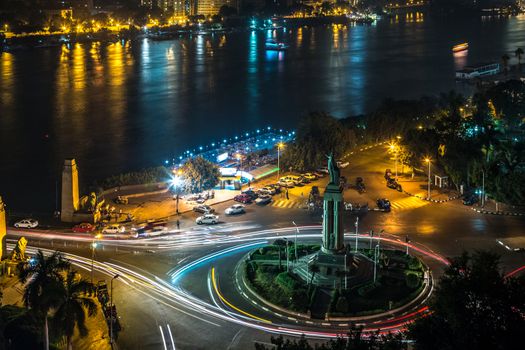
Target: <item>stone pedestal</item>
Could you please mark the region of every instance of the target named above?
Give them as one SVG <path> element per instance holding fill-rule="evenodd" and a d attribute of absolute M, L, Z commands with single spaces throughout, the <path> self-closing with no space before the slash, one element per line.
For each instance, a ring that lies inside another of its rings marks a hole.
<path fill-rule="evenodd" d="M 2 197 L 0 197 L 0 260 L 3 260 L 7 258 L 6 235 L 6 217 L 5 206 L 3 202 Z"/>
<path fill-rule="evenodd" d="M 323 228 L 323 238 L 322 251 L 325 253 L 338 253 L 344 251 L 344 241 L 343 218 L 342 216 L 344 211 L 343 202 L 343 196 L 341 186 L 331 183 L 326 186 L 324 197 L 324 205 Z"/>
<path fill-rule="evenodd" d="M 79 196 L 78 173 L 77 167 L 75 159 L 65 159 L 62 174 L 61 208 L 61 221 L 66 222 L 74 222 L 74 213 L 79 210 Z"/>

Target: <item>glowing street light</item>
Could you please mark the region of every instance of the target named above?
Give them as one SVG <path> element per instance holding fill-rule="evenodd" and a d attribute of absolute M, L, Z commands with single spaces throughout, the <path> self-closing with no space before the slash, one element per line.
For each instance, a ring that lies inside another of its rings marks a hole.
<path fill-rule="evenodd" d="M 178 169 L 177 174 L 171 178 L 171 184 L 174 188 L 176 192 L 176 198 L 175 196 L 176 202 L 176 214 L 179 215 L 179 204 L 180 192 L 182 183 L 182 179 L 181 174 L 182 176 L 182 170 Z"/>
<path fill-rule="evenodd" d="M 432 159 L 430 157 L 426 157 L 424 160 L 425 163 L 428 163 L 428 189 L 427 200 L 430 200 L 430 195 L 431 177 L 430 179 L 431 163 Z"/>
<path fill-rule="evenodd" d="M 283 142 L 279 142 L 277 145 L 278 155 L 278 165 L 277 163 L 278 171 L 278 175 L 277 180 L 281 179 L 280 178 L 280 150 L 285 147 Z"/>

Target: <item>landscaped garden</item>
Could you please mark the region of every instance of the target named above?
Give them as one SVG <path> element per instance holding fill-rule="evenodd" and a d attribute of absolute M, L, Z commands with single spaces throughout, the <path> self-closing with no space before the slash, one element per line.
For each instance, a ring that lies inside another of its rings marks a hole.
<path fill-rule="evenodd" d="M 418 258 L 400 250 L 382 249 L 377 257 L 377 275 L 375 283 L 371 272 L 368 280 L 356 285 L 348 284 L 346 289 L 340 286 L 345 286 L 343 275 L 337 288 L 324 288 L 324 292 L 328 291 L 331 296 L 330 304 L 327 309 L 329 317 L 348 317 L 375 314 L 398 308 L 408 303 L 419 295 L 424 287 L 424 277 L 426 268 Z M 291 269 L 287 269 L 287 259 L 291 267 L 295 257 L 295 247 L 291 241 L 277 240 L 271 245 L 265 246 L 251 252 L 244 263 L 245 280 L 253 291 L 263 299 L 273 304 L 291 311 L 306 313 L 310 311 L 320 288 L 312 283 L 314 275 L 319 271 L 313 264 L 308 267 L 310 278 L 301 277 Z M 314 253 L 320 249 L 320 245 L 312 245 L 302 244 L 297 246 L 297 258 L 301 258 Z M 374 250 L 364 249 L 358 251 L 362 259 L 374 260 Z"/>

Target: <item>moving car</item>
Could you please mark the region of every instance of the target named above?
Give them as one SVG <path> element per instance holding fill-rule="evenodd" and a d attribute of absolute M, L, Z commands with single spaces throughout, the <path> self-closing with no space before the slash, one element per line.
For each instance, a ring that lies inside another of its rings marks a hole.
<path fill-rule="evenodd" d="M 146 223 L 141 224 L 136 228 L 132 228 L 132 230 L 135 234 L 135 237 L 146 237 L 149 233 L 153 233 L 158 232 L 167 231 L 167 221 L 163 220 L 160 220 L 156 221 L 150 221 Z"/>
<path fill-rule="evenodd" d="M 39 224 L 39 222 L 37 220 L 33 219 L 24 219 L 19 221 L 14 224 L 14 227 L 19 228 L 36 228 Z"/>
<path fill-rule="evenodd" d="M 214 214 L 206 214 L 202 216 L 201 216 L 196 219 L 196 223 L 199 225 L 204 224 L 217 224 L 219 221 L 219 216 Z"/>
<path fill-rule="evenodd" d="M 245 209 L 244 205 L 240 204 L 235 204 L 230 207 L 229 207 L 225 210 L 225 214 L 228 215 L 232 215 L 245 213 Z"/>
<path fill-rule="evenodd" d="M 196 212 L 204 214 L 208 213 L 212 213 L 216 211 L 214 209 L 207 205 L 198 205 L 194 207 L 193 206 L 193 211 Z"/>
<path fill-rule="evenodd" d="M 112 224 L 108 226 L 107 226 L 102 229 L 102 233 L 105 234 L 113 234 L 124 233 L 125 231 L 125 227 L 117 224 Z"/>
<path fill-rule="evenodd" d="M 272 201 L 272 197 L 269 195 L 262 195 L 260 196 L 255 201 L 255 203 L 259 205 L 265 205 L 271 202 Z"/>
<path fill-rule="evenodd" d="M 78 233 L 87 233 L 92 232 L 95 230 L 95 226 L 89 223 L 80 223 L 82 224 L 75 225 L 72 229 L 73 232 Z"/>
<path fill-rule="evenodd" d="M 343 169 L 349 166 L 349 162 L 347 161 L 337 161 L 337 163 L 336 163 L 339 168 L 343 168 Z"/>
<path fill-rule="evenodd" d="M 236 195 L 233 199 L 238 202 L 242 203 L 247 204 L 252 202 L 252 198 L 248 195 L 243 193 L 243 194 Z"/>
<path fill-rule="evenodd" d="M 316 172 L 325 173 L 323 174 L 328 174 L 329 172 L 328 168 L 326 167 L 322 167 L 317 169 L 316 168 Z"/>
<path fill-rule="evenodd" d="M 391 204 L 389 200 L 385 198 L 384 198 L 376 200 L 376 203 L 379 209 L 380 209 L 386 212 L 390 212 L 391 208 Z"/>

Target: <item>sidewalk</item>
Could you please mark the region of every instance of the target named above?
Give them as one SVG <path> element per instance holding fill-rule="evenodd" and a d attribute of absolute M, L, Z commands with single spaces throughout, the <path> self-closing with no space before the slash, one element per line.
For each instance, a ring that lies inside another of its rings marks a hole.
<path fill-rule="evenodd" d="M 430 198 L 428 200 L 428 181 L 426 177 L 417 176 L 412 179 L 410 176 L 404 177 L 399 175 L 398 181 L 401 185 L 405 194 L 425 200 L 432 202 L 438 203 L 442 203 L 457 199 L 461 196 L 456 190 L 449 188 L 441 188 L 431 185 Z"/>
<path fill-rule="evenodd" d="M 500 215 L 513 216 L 525 216 L 525 207 L 521 206 L 514 206 L 502 203 L 497 203 L 493 200 L 487 200 L 482 208 L 481 203 L 477 203 L 470 208 L 476 212 L 482 214 Z"/>

